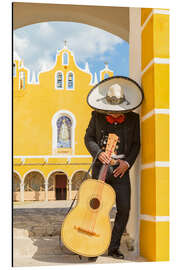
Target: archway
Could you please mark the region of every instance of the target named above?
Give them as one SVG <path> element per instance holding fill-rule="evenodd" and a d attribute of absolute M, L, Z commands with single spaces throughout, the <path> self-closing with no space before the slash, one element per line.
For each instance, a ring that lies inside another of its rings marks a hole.
<path fill-rule="evenodd" d="M 60 171 L 54 171 L 56 172 L 52 172 L 48 178 L 48 200 L 66 200 L 68 196 L 68 178 L 66 174 L 64 172 Z"/>
<path fill-rule="evenodd" d="M 120 37 L 127 41 L 129 40 L 129 7 L 98 6 L 76 5 L 51 4 L 43 3 L 13 3 L 13 29 L 18 29 L 18 28 L 32 24 L 43 22 L 58 21 L 66 21 L 82 23 L 94 26 L 102 29 Z"/>
<path fill-rule="evenodd" d="M 37 4 L 32 4 L 28 5 L 19 3 L 21 5 L 15 4 L 14 7 L 14 18 L 16 17 L 16 25 L 14 22 L 14 29 L 30 24 L 41 22 L 50 21 L 71 21 L 83 23 L 98 27 L 116 35 L 122 38 L 127 41 L 129 40 L 130 32 L 135 33 L 136 37 L 130 40 L 131 51 L 130 64 L 132 61 L 132 67 L 130 70 L 130 77 L 140 81 L 141 76 L 139 71 L 141 70 L 140 60 L 141 48 L 139 45 L 140 35 L 136 35 L 137 31 L 129 31 L 129 8 L 114 7 L 112 12 L 112 7 L 92 7 L 67 5 L 49 5 L 45 4 L 44 6 Z M 138 174 L 134 174 L 133 177 L 136 180 L 132 182 L 132 190 L 135 190 L 135 194 L 131 209 L 134 209 L 135 211 L 131 211 L 131 219 L 133 222 L 129 223 L 130 225 L 128 229 L 133 237 L 138 240 L 138 229 L 139 209 L 139 198 L 137 198 L 137 191 L 139 188 L 139 170 Z M 136 21 L 132 20 L 131 24 L 133 24 L 135 29 L 137 25 Z M 23 15 L 24 18 L 17 16 L 15 12 Z M 29 18 L 28 14 L 34 14 L 33 19 Z M 102 8 L 106 10 L 106 12 L 102 12 Z M 113 18 L 109 17 L 110 14 L 112 14 Z M 138 54 L 137 51 L 137 45 L 138 43 Z M 82 12 L 85 8 L 86 12 Z M 140 25 L 138 25 L 138 29 L 140 29 Z M 27 11 L 27 16 L 24 15 Z M 57 9 L 60 8 L 61 12 Z M 45 9 L 47 13 L 44 13 Z M 138 18 L 140 19 L 139 13 Z M 47 10 L 47 5 L 49 7 Z M 33 8 L 35 12 L 32 11 Z"/>
<path fill-rule="evenodd" d="M 21 179 L 19 175 L 17 174 L 19 173 L 13 172 L 13 201 L 20 201 L 20 189 Z"/>
<path fill-rule="evenodd" d="M 76 196 L 78 189 L 79 191 L 80 186 L 83 181 L 84 178 L 87 173 L 87 172 L 83 170 L 78 170 L 80 171 L 76 171 L 72 176 L 71 181 L 71 193 L 72 199 Z M 91 178 L 92 177 L 88 174 L 87 178 Z"/>
<path fill-rule="evenodd" d="M 45 180 L 43 176 L 40 172 L 36 171 L 32 171 L 28 173 L 27 173 L 24 179 L 24 200 L 28 200 L 33 201 L 33 200 L 38 201 L 45 200 Z"/>

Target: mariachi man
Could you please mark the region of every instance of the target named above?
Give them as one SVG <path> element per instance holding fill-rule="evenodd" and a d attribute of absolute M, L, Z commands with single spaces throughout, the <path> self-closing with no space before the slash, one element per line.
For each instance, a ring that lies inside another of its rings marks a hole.
<path fill-rule="evenodd" d="M 95 163 L 92 170 L 92 178 L 97 179 L 99 175 L 102 164 L 109 164 L 109 170 L 105 181 L 112 186 L 116 194 L 116 206 L 117 210 L 110 244 L 108 250 L 108 255 L 118 259 L 124 259 L 124 255 L 119 250 L 121 238 L 126 226 L 129 217 L 130 205 L 130 197 L 131 189 L 130 184 L 129 171 L 135 161 L 140 149 L 140 139 L 139 116 L 138 114 L 132 111 L 142 103 L 143 97 L 143 93 L 141 88 L 135 81 L 126 77 L 116 76 L 103 80 L 91 90 L 87 98 L 88 105 L 94 110 L 85 135 L 85 144 L 92 157 L 94 158 L 98 155 L 97 161 Z M 113 157 L 109 158 L 105 151 L 108 135 L 109 133 L 114 133 L 119 137 Z M 90 257 L 89 261 L 95 261 L 98 257 Z"/>

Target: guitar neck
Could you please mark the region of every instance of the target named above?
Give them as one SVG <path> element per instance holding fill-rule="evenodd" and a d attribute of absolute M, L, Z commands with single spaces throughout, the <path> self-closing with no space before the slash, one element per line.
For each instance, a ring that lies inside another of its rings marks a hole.
<path fill-rule="evenodd" d="M 103 164 L 102 168 L 101 168 L 99 176 L 99 180 L 104 181 L 105 182 L 108 169 L 109 165 L 110 164 Z"/>
<path fill-rule="evenodd" d="M 106 153 L 110 158 L 115 148 L 118 138 L 118 136 L 114 134 L 109 134 L 107 143 L 105 153 L 106 151 Z M 106 177 L 109 165 L 110 164 L 104 164 L 101 169 L 99 176 L 99 179 L 105 182 Z"/>

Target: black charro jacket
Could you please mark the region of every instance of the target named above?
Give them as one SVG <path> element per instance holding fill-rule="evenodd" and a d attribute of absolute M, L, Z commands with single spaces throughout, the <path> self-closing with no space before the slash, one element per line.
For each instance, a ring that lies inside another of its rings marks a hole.
<path fill-rule="evenodd" d="M 103 134 L 114 133 L 119 137 L 123 135 L 123 153 L 116 153 L 119 154 L 123 154 L 126 156 L 123 160 L 127 161 L 131 167 L 135 161 L 140 149 L 140 130 L 139 115 L 133 112 L 129 112 L 125 114 L 125 121 L 120 124 L 111 124 L 106 121 L 105 115 L 97 112 L 93 110 L 92 116 L 90 121 L 84 138 L 86 147 L 94 159 L 97 153 L 103 151 L 101 148 L 101 142 Z"/>

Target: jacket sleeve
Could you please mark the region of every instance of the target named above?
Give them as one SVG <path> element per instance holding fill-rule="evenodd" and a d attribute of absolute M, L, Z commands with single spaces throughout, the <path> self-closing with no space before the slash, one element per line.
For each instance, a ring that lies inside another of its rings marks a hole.
<path fill-rule="evenodd" d="M 140 124 L 139 115 L 137 115 L 135 126 L 133 134 L 133 139 L 131 148 L 130 152 L 125 160 L 126 161 L 129 163 L 129 169 L 131 168 L 135 161 L 140 150 Z"/>
<path fill-rule="evenodd" d="M 98 153 L 102 152 L 102 151 L 97 142 L 96 135 L 96 113 L 94 110 L 92 113 L 92 116 L 85 134 L 84 141 L 87 149 L 92 156 L 94 159 Z"/>

